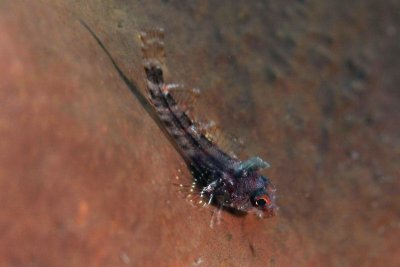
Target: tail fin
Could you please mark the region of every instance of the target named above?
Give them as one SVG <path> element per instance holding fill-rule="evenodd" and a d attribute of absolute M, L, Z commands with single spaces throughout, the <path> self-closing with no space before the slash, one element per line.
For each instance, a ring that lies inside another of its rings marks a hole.
<path fill-rule="evenodd" d="M 165 60 L 164 37 L 164 29 L 156 29 L 149 31 L 141 32 L 139 36 L 142 43 L 141 47 L 143 56 L 143 63 L 146 73 L 147 79 L 156 84 L 163 83 L 163 71 L 165 68 Z"/>

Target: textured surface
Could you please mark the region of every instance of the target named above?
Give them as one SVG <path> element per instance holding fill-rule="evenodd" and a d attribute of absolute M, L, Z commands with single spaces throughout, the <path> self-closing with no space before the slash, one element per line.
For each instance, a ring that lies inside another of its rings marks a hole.
<path fill-rule="evenodd" d="M 400 158 L 400 93 L 399 2 L 395 1 L 251 1 L 235 1 L 169 1 L 0 1 L 0 235 L 0 262 L 2 266 L 398 266 L 400 262 L 400 171 L 398 165 Z M 143 89 L 143 80 L 137 36 L 141 28 L 165 27 L 170 80 L 200 87 L 206 91 L 199 107 L 199 113 L 220 123 L 226 131 L 241 136 L 247 141 L 246 153 L 261 156 L 273 165 L 267 172 L 278 189 L 278 204 L 281 208 L 277 217 L 260 221 L 252 216 L 240 217 L 224 214 L 222 224 L 210 230 L 211 208 L 195 209 L 181 199 L 171 181 L 181 164 L 179 156 L 147 113 L 122 82 L 109 60 L 90 35 L 77 21 L 77 17 L 84 19 L 99 36 L 127 75 Z"/>

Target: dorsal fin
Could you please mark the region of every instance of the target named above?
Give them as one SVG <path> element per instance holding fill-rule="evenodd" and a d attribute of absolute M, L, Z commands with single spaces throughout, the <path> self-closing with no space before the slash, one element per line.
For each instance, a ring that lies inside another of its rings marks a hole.
<path fill-rule="evenodd" d="M 238 158 L 238 155 L 241 154 L 244 149 L 244 140 L 234 135 L 223 132 L 220 130 L 218 130 L 220 133 L 216 141 L 216 144 L 224 151 L 230 155 L 235 158 Z"/>
<path fill-rule="evenodd" d="M 208 120 L 195 119 L 194 124 L 197 130 L 202 134 L 210 141 L 216 145 L 222 150 L 231 156 L 236 158 L 238 153 L 240 154 L 244 148 L 244 143 L 242 139 L 230 134 L 223 132 L 215 121 L 211 120 L 207 121 Z"/>
<path fill-rule="evenodd" d="M 215 130 L 216 124 L 213 120 L 207 121 L 197 119 L 193 121 L 194 125 L 199 132 L 208 138 L 208 134 L 209 136 Z M 210 138 L 209 140 L 211 141 Z"/>
<path fill-rule="evenodd" d="M 261 158 L 256 156 L 251 158 L 246 161 L 242 162 L 238 168 L 238 171 L 245 171 L 249 172 L 256 171 L 262 169 L 269 168 L 270 166 L 270 164 L 266 162 L 262 159 Z"/>
<path fill-rule="evenodd" d="M 166 89 L 171 95 L 175 101 L 183 111 L 187 112 L 193 110 L 194 106 L 196 103 L 198 99 L 200 94 L 200 90 L 196 88 L 190 88 L 186 87 L 182 84 L 168 84 L 167 86 L 166 84 Z"/>

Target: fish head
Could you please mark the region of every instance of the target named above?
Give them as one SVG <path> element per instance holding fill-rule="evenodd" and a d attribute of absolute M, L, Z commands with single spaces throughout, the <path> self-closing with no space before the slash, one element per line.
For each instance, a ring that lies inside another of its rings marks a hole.
<path fill-rule="evenodd" d="M 277 207 L 275 203 L 276 196 L 275 195 L 276 190 L 274 186 L 268 178 L 260 174 L 257 179 L 258 188 L 254 190 L 250 193 L 250 201 L 253 208 L 252 210 L 260 217 L 273 217 L 276 213 Z"/>

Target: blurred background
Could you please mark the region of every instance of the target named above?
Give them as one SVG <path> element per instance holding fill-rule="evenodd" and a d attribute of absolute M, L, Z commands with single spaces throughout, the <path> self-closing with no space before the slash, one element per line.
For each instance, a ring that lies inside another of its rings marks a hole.
<path fill-rule="evenodd" d="M 180 1 L 176 0 L 120 1 L 18 1 L 2 0 L 0 7 L 0 266 L 400 266 L 400 89 L 400 2 L 393 0 L 319 1 L 315 0 L 291 1 Z M 104 52 L 77 19 L 83 19 L 100 38 L 125 74 L 143 90 L 144 82 L 138 34 L 141 30 L 159 27 L 165 28 L 168 71 L 168 80 L 201 88 L 203 92 L 195 114 L 217 121 L 225 132 L 242 137 L 245 141 L 243 157 L 259 155 L 273 166 L 264 172 L 277 186 L 277 203 L 280 208 L 275 218 L 260 220 L 251 215 L 240 217 L 224 212 L 221 225 L 209 228 L 213 207 L 195 208 L 188 204 L 172 183 L 179 168 L 190 181 L 190 177 L 179 155 L 122 80 Z"/>

